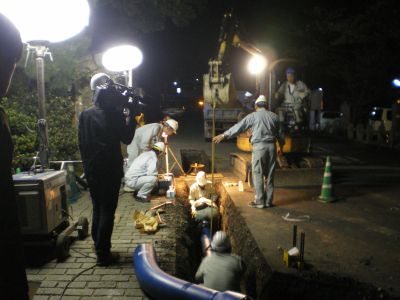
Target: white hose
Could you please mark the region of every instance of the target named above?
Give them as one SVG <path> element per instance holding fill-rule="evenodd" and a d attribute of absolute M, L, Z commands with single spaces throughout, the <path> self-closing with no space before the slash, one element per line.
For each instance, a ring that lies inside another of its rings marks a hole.
<path fill-rule="evenodd" d="M 303 215 L 299 216 L 296 218 L 290 218 L 290 213 L 288 213 L 284 216 L 282 216 L 282 219 L 286 221 L 293 222 L 299 222 L 310 221 L 311 219 L 309 215 Z"/>

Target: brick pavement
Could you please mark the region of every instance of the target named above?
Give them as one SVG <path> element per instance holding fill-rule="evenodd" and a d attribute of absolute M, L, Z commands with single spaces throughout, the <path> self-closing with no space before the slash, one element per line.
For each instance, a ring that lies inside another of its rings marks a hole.
<path fill-rule="evenodd" d="M 175 274 L 176 266 L 176 251 L 175 247 L 176 231 L 173 225 L 161 228 L 153 235 L 141 234 L 134 226 L 132 215 L 134 210 L 144 210 L 150 207 L 150 204 L 139 203 L 133 200 L 131 194 L 123 193 L 119 199 L 112 239 L 112 250 L 120 253 L 121 259 L 118 265 L 107 267 L 95 267 L 96 258 L 90 233 L 86 239 L 81 241 L 77 239 L 71 244 L 70 257 L 63 262 L 58 262 L 54 259 L 37 268 L 27 268 L 28 282 L 39 282 L 40 286 L 35 293 L 34 300 L 50 300 L 63 299 L 67 300 L 84 299 L 147 299 L 140 288 L 132 266 L 132 255 L 137 245 L 141 243 L 153 243 L 158 255 L 160 268 L 170 274 Z M 79 200 L 70 206 L 70 213 L 75 220 L 80 216 L 86 216 L 90 222 L 92 205 L 89 196 L 86 191 Z M 165 200 L 164 198 L 157 198 L 151 201 L 153 205 Z"/>

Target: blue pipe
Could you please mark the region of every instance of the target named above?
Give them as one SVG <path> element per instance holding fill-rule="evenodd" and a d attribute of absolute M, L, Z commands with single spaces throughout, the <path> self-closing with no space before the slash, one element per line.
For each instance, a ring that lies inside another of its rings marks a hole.
<path fill-rule="evenodd" d="M 157 264 L 155 250 L 151 244 L 140 244 L 135 249 L 133 257 L 133 265 L 136 276 L 143 291 L 152 298 L 161 300 L 184 300 L 188 299 L 193 300 L 229 300 L 250 299 L 245 295 L 231 291 L 221 292 L 188 282 L 172 276 L 166 273 L 159 268 Z"/>

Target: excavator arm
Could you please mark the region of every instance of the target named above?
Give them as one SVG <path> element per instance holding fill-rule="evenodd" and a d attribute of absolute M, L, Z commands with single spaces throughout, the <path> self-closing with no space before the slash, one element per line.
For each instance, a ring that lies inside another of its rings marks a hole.
<path fill-rule="evenodd" d="M 203 94 L 205 102 L 214 105 L 228 104 L 236 99 L 236 92 L 234 86 L 234 82 L 231 73 L 224 71 L 224 60 L 228 51 L 233 47 L 242 49 L 252 55 L 262 55 L 261 51 L 252 45 L 241 40 L 238 33 L 238 24 L 232 12 L 224 14 L 220 29 L 220 32 L 218 40 L 218 46 L 216 58 L 209 59 L 209 72 L 203 76 Z"/>

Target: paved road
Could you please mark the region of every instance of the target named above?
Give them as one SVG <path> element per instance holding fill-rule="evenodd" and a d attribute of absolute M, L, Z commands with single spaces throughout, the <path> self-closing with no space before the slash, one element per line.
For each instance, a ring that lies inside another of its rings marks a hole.
<path fill-rule="evenodd" d="M 269 264 L 275 269 L 284 272 L 291 272 L 283 267 L 282 259 L 277 250 L 277 246 L 290 247 L 293 223 L 282 219 L 288 212 L 293 217 L 301 215 L 310 215 L 311 222 L 299 222 L 299 231 L 306 231 L 306 260 L 317 270 L 352 277 L 363 282 L 367 282 L 383 288 L 390 293 L 400 296 L 400 262 L 399 258 L 400 248 L 400 186 L 400 160 L 398 151 L 348 141 L 344 138 L 330 137 L 314 137 L 314 153 L 323 157 L 328 155 L 332 157 L 334 193 L 340 199 L 337 203 L 323 204 L 315 200 L 320 193 L 320 186 L 304 188 L 299 185 L 291 188 L 277 188 L 275 195 L 275 203 L 277 207 L 266 210 L 257 210 L 247 207 L 247 202 L 253 200 L 254 190 L 247 186 L 245 193 L 239 193 L 236 187 L 227 188 L 231 198 Z M 177 136 L 171 139 L 171 144 L 177 149 L 184 147 L 204 150 L 207 154 L 211 154 L 211 145 L 202 139 L 201 118 L 192 116 L 181 121 L 181 128 Z M 222 143 L 216 147 L 216 168 L 226 176 L 225 181 L 234 181 L 239 179 L 230 171 L 229 160 L 229 152 L 238 152 L 234 143 Z M 295 176 L 307 176 L 307 173 L 300 173 Z"/>

